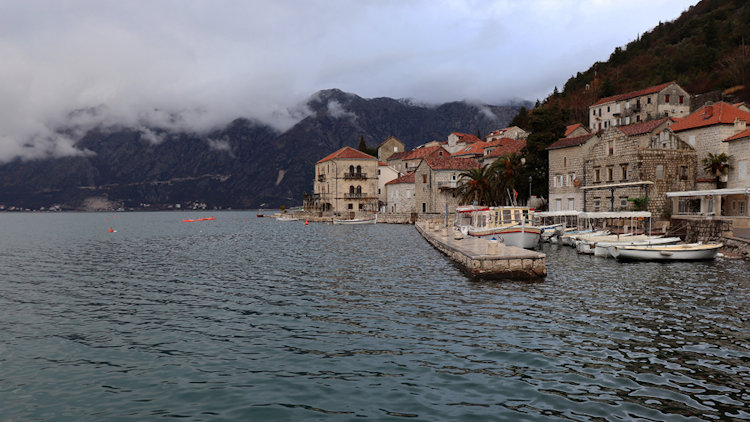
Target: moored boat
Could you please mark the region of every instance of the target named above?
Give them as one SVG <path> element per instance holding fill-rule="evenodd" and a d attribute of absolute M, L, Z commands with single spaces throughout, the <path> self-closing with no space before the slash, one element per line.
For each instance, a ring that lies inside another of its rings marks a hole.
<path fill-rule="evenodd" d="M 299 221 L 299 219 L 291 215 L 281 215 L 275 218 L 277 219 L 275 220 L 285 222 Z"/>
<path fill-rule="evenodd" d="M 373 217 L 369 217 L 349 219 L 339 219 L 333 218 L 332 222 L 337 225 L 342 224 L 350 224 L 348 225 L 357 224 L 377 224 L 377 214 Z"/>
<path fill-rule="evenodd" d="M 535 248 L 539 243 L 542 231 L 540 227 L 529 224 L 533 210 L 526 207 L 509 206 L 505 207 L 463 206 L 457 208 L 455 226 L 465 235 L 482 238 L 495 239 L 506 245 L 530 249 Z"/>
<path fill-rule="evenodd" d="M 710 243 L 706 244 L 698 243 L 690 244 L 668 245 L 646 246 L 619 246 L 615 245 L 608 248 L 611 255 L 619 260 L 638 260 L 657 261 L 680 260 L 710 260 L 715 258 L 723 244 L 719 243 Z"/>
<path fill-rule="evenodd" d="M 674 244 L 680 242 L 682 238 L 676 237 L 670 237 L 654 236 L 644 240 L 623 240 L 615 242 L 601 241 L 603 242 L 597 242 L 594 246 L 593 255 L 601 257 L 610 257 L 609 248 L 611 246 L 639 246 L 662 245 Z"/>

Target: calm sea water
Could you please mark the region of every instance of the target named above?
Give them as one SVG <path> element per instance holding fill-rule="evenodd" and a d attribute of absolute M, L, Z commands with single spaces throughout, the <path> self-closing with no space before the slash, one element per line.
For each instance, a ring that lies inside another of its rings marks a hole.
<path fill-rule="evenodd" d="M 154 213 L 0 214 L 0 420 L 151 420 L 171 417 L 192 420 L 516 420 L 750 420 L 750 265 L 741 261 L 720 260 L 706 263 L 624 263 L 577 255 L 573 249 L 545 246 L 549 277 L 542 283 L 472 281 L 423 240 L 412 226 L 384 225 L 349 227 L 258 219 L 253 212 L 215 212 L 216 221 L 183 223 L 181 219 L 207 216 L 211 213 Z"/>

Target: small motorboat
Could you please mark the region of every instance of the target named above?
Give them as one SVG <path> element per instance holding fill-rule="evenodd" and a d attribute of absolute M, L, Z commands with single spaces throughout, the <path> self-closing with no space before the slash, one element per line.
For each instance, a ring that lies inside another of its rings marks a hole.
<path fill-rule="evenodd" d="M 291 215 L 281 215 L 275 218 L 277 219 L 275 220 L 285 222 L 299 221 L 299 219 Z"/>
<path fill-rule="evenodd" d="M 681 260 L 710 260 L 715 258 L 723 244 L 719 243 L 693 243 L 691 244 L 665 245 L 641 246 L 620 246 L 614 245 L 609 247 L 609 254 L 619 260 L 637 260 L 658 261 Z"/>
<path fill-rule="evenodd" d="M 593 253 L 595 256 L 606 257 L 610 257 L 609 250 L 609 246 L 647 246 L 662 245 L 675 244 L 681 241 L 682 239 L 678 237 L 670 237 L 654 236 L 643 240 L 623 240 L 610 242 L 608 241 L 596 242 L 593 247 Z"/>
<path fill-rule="evenodd" d="M 377 224 L 377 214 L 373 217 L 364 218 L 344 219 L 339 219 L 333 218 L 332 222 L 337 225 L 342 224 Z"/>

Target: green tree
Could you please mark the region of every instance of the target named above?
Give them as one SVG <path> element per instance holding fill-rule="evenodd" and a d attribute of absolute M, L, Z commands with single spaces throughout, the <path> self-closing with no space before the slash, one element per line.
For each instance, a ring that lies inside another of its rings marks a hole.
<path fill-rule="evenodd" d="M 529 116 L 528 111 L 525 107 L 521 107 L 518 112 L 518 113 L 513 119 L 510 124 L 510 126 L 516 126 L 527 131 L 529 127 Z"/>
<path fill-rule="evenodd" d="M 367 146 L 363 135 L 361 135 L 359 144 L 358 149 L 358 150 L 363 152 L 367 152 Z"/>
<path fill-rule="evenodd" d="M 532 186 L 532 194 L 542 197 L 548 197 L 548 154 L 547 147 L 564 136 L 566 125 L 566 117 L 564 112 L 557 107 L 549 106 L 534 110 L 529 117 L 529 129 L 532 133 L 528 136 L 526 146 L 523 151 L 525 162 L 519 180 L 527 180 L 531 176 Z"/>
<path fill-rule="evenodd" d="M 494 205 L 492 196 L 491 175 L 488 165 L 479 167 L 463 171 L 459 177 L 459 182 L 457 188 L 457 192 L 460 198 L 462 204 L 467 204 L 475 202 L 484 205 Z"/>
<path fill-rule="evenodd" d="M 717 188 L 722 188 L 721 176 L 725 174 L 734 167 L 728 163 L 732 158 L 725 153 L 715 154 L 709 152 L 706 158 L 702 159 L 703 168 L 709 175 L 715 176 L 716 180 Z"/>
<path fill-rule="evenodd" d="M 518 185 L 520 175 L 522 170 L 521 155 L 512 152 L 500 156 L 490 167 L 491 182 L 493 194 L 492 194 L 495 204 L 511 205 L 511 201 L 508 192 L 512 195 Z"/>

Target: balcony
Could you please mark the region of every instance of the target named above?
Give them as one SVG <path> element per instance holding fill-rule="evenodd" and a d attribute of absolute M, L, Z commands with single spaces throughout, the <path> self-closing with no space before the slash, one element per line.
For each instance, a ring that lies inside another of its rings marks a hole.
<path fill-rule="evenodd" d="M 449 181 L 438 181 L 438 188 L 441 189 L 453 189 L 457 188 L 457 181 L 453 180 Z"/>
<path fill-rule="evenodd" d="M 354 172 L 348 172 L 344 173 L 344 179 L 365 179 L 367 178 L 367 174 L 363 172 L 358 172 L 360 173 Z"/>
<path fill-rule="evenodd" d="M 326 180 L 326 175 L 322 174 L 320 174 L 319 176 L 318 174 L 317 181 L 320 182 L 325 182 Z"/>
<path fill-rule="evenodd" d="M 376 197 L 372 197 L 366 193 L 346 193 L 345 195 L 344 193 L 344 198 L 349 199 L 371 199 Z"/>

